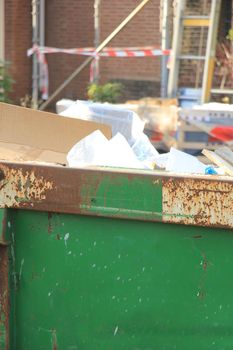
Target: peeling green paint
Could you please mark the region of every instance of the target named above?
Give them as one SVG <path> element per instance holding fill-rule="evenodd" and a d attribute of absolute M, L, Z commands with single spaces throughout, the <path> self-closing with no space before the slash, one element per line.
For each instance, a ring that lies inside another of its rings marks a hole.
<path fill-rule="evenodd" d="M 82 191 L 82 199 L 80 207 L 83 213 L 93 214 L 107 216 L 119 217 L 138 218 L 148 220 L 155 220 L 162 221 L 162 183 L 159 179 L 155 181 L 151 178 L 147 177 L 143 178 L 131 176 L 122 176 L 106 175 L 103 178 L 97 177 L 92 181 L 87 183 L 83 182 Z"/>

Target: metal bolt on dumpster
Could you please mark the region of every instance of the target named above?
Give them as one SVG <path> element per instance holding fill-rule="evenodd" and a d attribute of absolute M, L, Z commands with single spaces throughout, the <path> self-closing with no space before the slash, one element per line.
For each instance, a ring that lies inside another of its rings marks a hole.
<path fill-rule="evenodd" d="M 231 177 L 217 176 L 180 176 L 157 172 L 96 169 L 78 169 L 22 163 L 2 162 L 0 166 L 0 210 L 1 220 L 0 243 L 0 349 L 25 350 L 33 349 L 122 350 L 162 350 L 233 349 L 233 277 L 233 181 Z"/>

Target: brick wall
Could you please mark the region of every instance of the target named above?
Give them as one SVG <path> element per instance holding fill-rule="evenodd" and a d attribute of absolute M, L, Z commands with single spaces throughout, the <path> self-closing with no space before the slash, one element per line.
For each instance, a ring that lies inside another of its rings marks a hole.
<path fill-rule="evenodd" d="M 50 0 L 46 2 L 46 45 L 54 47 L 63 48 L 93 46 L 94 38 L 93 9 L 93 0 Z M 50 92 L 52 92 L 82 63 L 85 58 L 76 55 L 58 54 L 51 55 L 47 55 L 49 66 Z M 58 98 L 64 97 L 73 99 L 82 98 L 86 98 L 86 88 L 89 81 L 89 68 L 87 68 L 62 92 Z"/>
<path fill-rule="evenodd" d="M 5 60 L 11 62 L 10 72 L 15 82 L 13 87 L 14 91 L 12 92 L 10 97 L 17 103 L 19 103 L 20 98 L 25 96 L 26 93 L 30 93 L 31 89 L 31 62 L 26 55 L 26 51 L 31 45 L 31 38 L 32 34 L 31 29 L 31 0 L 5 0 Z"/>
<path fill-rule="evenodd" d="M 135 98 L 143 96 L 143 87 L 150 86 L 149 93 L 153 94 L 160 94 L 159 85 L 160 87 L 160 57 L 155 57 L 151 58 L 101 58 L 100 67 L 100 75 L 102 83 L 111 80 L 119 80 L 125 85 L 127 92 L 126 98 Z M 160 33 L 159 28 L 160 0 L 151 0 L 119 34 L 109 45 L 113 47 L 146 46 L 154 45 L 160 47 Z M 106 1 L 108 0 L 102 0 L 100 12 L 101 14 L 101 38 L 102 40 L 114 30 L 117 26 L 142 0 L 126 0 L 122 1 L 116 0 Z M 145 94 L 148 92 L 146 88 Z"/>
<path fill-rule="evenodd" d="M 74 47 L 93 46 L 94 40 L 94 0 L 48 0 L 46 4 L 46 45 L 49 46 L 70 48 Z M 11 97 L 18 103 L 20 98 L 31 93 L 31 59 L 27 58 L 26 51 L 31 45 L 31 0 L 5 0 L 5 59 L 11 62 L 11 73 L 16 82 Z M 100 69 L 100 80 L 103 84 L 108 81 L 121 81 L 125 86 L 125 99 L 142 97 L 146 95 L 159 96 L 160 92 L 160 57 L 152 58 L 101 58 Z M 151 0 L 143 9 L 122 31 L 111 43 L 111 46 L 138 46 L 153 45 L 160 46 L 159 18 L 160 14 L 160 0 Z M 102 0 L 100 9 L 101 17 L 100 28 L 102 41 L 142 0 Z M 62 54 L 47 55 L 49 65 L 50 93 L 54 91 L 73 71 L 85 58 L 79 56 Z M 89 80 L 89 66 L 57 98 L 65 97 L 74 99 L 79 98 L 86 98 L 86 90 Z M 194 84 L 198 64 L 194 62 L 183 62 L 181 69 L 181 85 L 189 86 Z M 204 0 L 187 0 L 190 13 L 194 14 L 203 13 Z M 189 33 L 185 44 L 191 44 L 191 52 L 195 53 L 199 46 L 198 29 Z M 229 6 L 229 0 L 223 0 L 223 9 L 219 35 L 223 35 L 225 23 L 225 15 Z M 210 0 L 207 0 L 207 12 L 209 4 Z"/>
<path fill-rule="evenodd" d="M 31 95 L 32 77 L 32 59 L 26 56 L 27 49 L 31 47 L 32 30 L 31 27 L 31 0 L 5 0 L 5 59 L 11 62 L 11 67 L 10 71 L 12 76 L 15 81 L 14 88 L 11 98 L 17 103 L 27 94 Z M 78 1 L 70 0 L 50 0 L 46 2 L 45 45 L 49 46 L 69 48 L 74 47 L 93 46 L 94 35 L 93 20 L 93 0 L 82 0 Z M 52 93 L 64 80 L 67 77 L 83 62 L 84 58 L 75 55 L 57 54 L 47 56 L 49 65 L 49 73 L 50 93 Z M 86 98 L 86 87 L 89 81 L 89 67 L 83 73 L 70 84 L 58 98 L 64 97 L 73 98 Z"/>
<path fill-rule="evenodd" d="M 45 35 L 45 45 L 64 48 L 93 46 L 94 40 L 94 0 L 50 0 L 46 2 Z M 31 65 L 32 59 L 26 57 L 26 51 L 31 45 L 31 0 L 7 0 L 5 12 L 6 16 L 6 59 L 12 62 L 11 72 L 16 82 L 12 98 L 17 102 L 26 94 L 31 94 Z M 121 80 L 127 88 L 127 98 L 136 98 L 149 93 L 155 95 L 159 95 L 160 75 L 160 58 L 135 58 L 119 59 L 111 58 L 101 59 L 100 71 L 102 83 L 112 80 Z M 131 46 L 160 45 L 159 18 L 159 6 L 160 0 L 152 0 L 112 42 L 111 46 Z M 117 0 L 101 0 L 101 41 L 105 38 L 142 0 L 125 0 L 121 2 Z M 63 54 L 47 55 L 49 67 L 49 88 L 50 94 L 86 59 L 80 56 Z M 57 99 L 64 97 L 73 99 L 86 98 L 86 89 L 89 82 L 89 66 L 59 95 Z"/>

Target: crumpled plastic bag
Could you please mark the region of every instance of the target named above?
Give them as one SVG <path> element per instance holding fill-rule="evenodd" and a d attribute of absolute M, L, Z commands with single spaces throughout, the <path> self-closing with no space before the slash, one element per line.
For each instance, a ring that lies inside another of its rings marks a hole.
<path fill-rule="evenodd" d="M 71 150 L 68 152 L 67 159 L 68 163 L 70 167 L 81 167 L 90 165 L 114 167 L 132 168 L 141 169 L 145 168 L 144 164 L 139 161 L 124 136 L 118 133 L 109 141 L 98 129 L 73 146 Z"/>
<path fill-rule="evenodd" d="M 158 151 L 157 151 L 151 143 L 148 137 L 143 133 L 141 133 L 136 140 L 132 146 L 132 149 L 139 160 L 143 162 L 154 162 L 155 160 L 159 155 Z"/>
<path fill-rule="evenodd" d="M 168 156 L 165 169 L 172 172 L 179 173 L 200 174 L 205 174 L 207 166 L 201 162 L 195 157 L 184 152 L 178 150 L 172 147 L 169 153 L 168 152 Z"/>

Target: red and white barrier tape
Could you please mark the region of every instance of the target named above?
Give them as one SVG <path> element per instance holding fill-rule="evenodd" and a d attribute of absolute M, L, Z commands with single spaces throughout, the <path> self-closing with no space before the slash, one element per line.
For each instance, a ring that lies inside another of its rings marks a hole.
<path fill-rule="evenodd" d="M 96 53 L 94 48 L 79 48 L 65 49 L 49 47 L 43 47 L 35 45 L 27 51 L 28 56 L 30 56 L 34 53 L 48 54 L 55 53 L 61 53 L 81 55 L 89 56 L 112 57 L 139 57 L 154 56 L 169 55 L 171 50 L 165 50 L 159 49 L 155 47 L 140 47 L 118 48 L 104 48 L 100 53 Z"/>
<path fill-rule="evenodd" d="M 165 50 L 159 49 L 155 47 L 140 47 L 118 48 L 104 48 L 100 53 L 96 53 L 94 48 L 79 48 L 65 49 L 49 47 L 42 47 L 37 45 L 33 45 L 33 47 L 26 52 L 28 56 L 35 54 L 37 55 L 38 61 L 41 67 L 40 88 L 42 95 L 42 99 L 48 99 L 48 85 L 49 81 L 48 72 L 48 65 L 44 54 L 61 53 L 72 54 L 88 56 L 92 56 L 97 59 L 100 57 L 116 57 L 120 58 L 139 57 L 170 56 L 170 50 Z M 91 65 L 90 72 L 90 80 L 93 81 L 93 65 Z"/>

